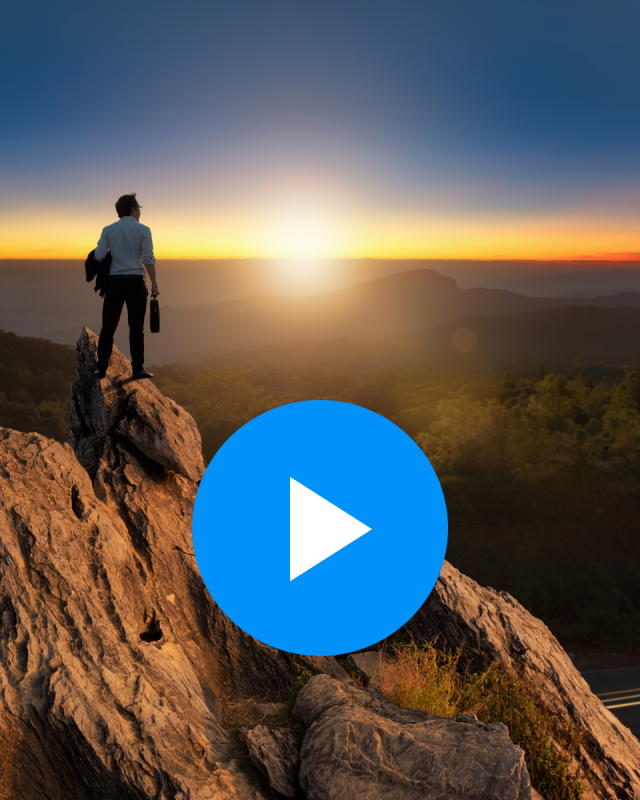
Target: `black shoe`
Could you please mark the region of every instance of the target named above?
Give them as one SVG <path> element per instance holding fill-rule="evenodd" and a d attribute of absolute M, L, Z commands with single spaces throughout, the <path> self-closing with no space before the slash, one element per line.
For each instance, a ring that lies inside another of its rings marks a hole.
<path fill-rule="evenodd" d="M 135 379 L 153 378 L 153 373 L 148 372 L 144 367 L 141 371 L 133 372 L 132 377 Z"/>
<path fill-rule="evenodd" d="M 94 373 L 94 377 L 101 380 L 102 379 L 106 378 L 106 372 L 99 369 L 96 369 Z"/>

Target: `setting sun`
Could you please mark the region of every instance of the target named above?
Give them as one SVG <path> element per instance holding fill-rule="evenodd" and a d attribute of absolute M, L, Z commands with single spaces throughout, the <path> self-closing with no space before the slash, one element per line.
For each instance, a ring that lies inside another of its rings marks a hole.
<path fill-rule="evenodd" d="M 338 223 L 326 213 L 309 209 L 278 212 L 274 215 L 269 215 L 265 221 L 265 230 L 263 236 L 264 246 L 266 251 L 283 258 L 304 260 L 325 258 L 339 255 L 345 244 Z"/>

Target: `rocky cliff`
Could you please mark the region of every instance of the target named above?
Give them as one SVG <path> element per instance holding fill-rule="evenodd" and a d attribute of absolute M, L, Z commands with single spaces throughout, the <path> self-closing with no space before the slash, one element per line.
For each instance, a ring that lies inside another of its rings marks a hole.
<path fill-rule="evenodd" d="M 199 434 L 192 417 L 148 383 L 130 380 L 130 363 L 115 350 L 106 380 L 94 380 L 97 337 L 85 328 L 77 347 L 78 377 L 72 387 L 69 446 L 36 435 L 0 429 L 0 797 L 29 800 L 177 798 L 194 800 L 296 796 L 305 790 L 307 797 L 527 798 L 532 795 L 521 752 L 502 731 L 455 720 L 445 721 L 394 710 L 374 693 L 351 688 L 335 659 L 299 658 L 266 646 L 245 635 L 219 611 L 200 579 L 191 547 L 190 521 L 197 483 L 203 473 Z M 582 760 L 593 767 L 592 797 L 640 798 L 640 745 L 592 695 L 548 630 L 509 597 L 485 590 L 447 566 L 433 594 L 408 627 L 415 635 L 474 645 L 509 665 L 525 669 L 559 714 L 569 714 L 589 731 Z M 289 690 L 293 659 L 321 677 L 312 679 L 300 695 L 294 711 L 308 729 L 301 744 L 287 731 L 251 730 L 246 737 L 256 768 L 230 757 L 221 701 L 232 688 L 248 694 L 273 695 Z M 450 781 L 458 762 L 467 765 L 468 787 L 483 784 L 481 792 Z"/>
<path fill-rule="evenodd" d="M 77 348 L 78 377 L 72 388 L 70 447 L 36 435 L 0 429 L 0 758 L 5 796 L 15 798 L 202 798 L 249 797 L 253 780 L 227 761 L 227 735 L 220 725 L 220 695 L 234 685 L 247 692 L 272 692 L 290 686 L 290 656 L 248 638 L 217 609 L 199 577 L 191 546 L 190 519 L 197 483 L 204 470 L 199 433 L 191 417 L 148 382 L 132 381 L 130 363 L 115 350 L 106 381 L 94 380 L 97 337 L 85 329 Z M 333 660 L 311 659 L 307 665 L 313 669 L 338 670 Z"/>

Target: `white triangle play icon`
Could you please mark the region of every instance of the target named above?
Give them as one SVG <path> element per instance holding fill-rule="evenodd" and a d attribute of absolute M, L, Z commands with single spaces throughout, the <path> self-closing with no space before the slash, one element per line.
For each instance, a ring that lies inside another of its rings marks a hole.
<path fill-rule="evenodd" d="M 290 477 L 290 581 L 294 579 L 334 554 L 372 529 Z"/>

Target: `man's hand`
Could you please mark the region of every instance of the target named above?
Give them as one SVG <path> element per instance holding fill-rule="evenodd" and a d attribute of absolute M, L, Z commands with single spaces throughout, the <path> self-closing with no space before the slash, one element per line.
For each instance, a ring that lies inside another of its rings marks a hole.
<path fill-rule="evenodd" d="M 159 296 L 159 292 L 158 285 L 157 283 L 152 283 L 152 295 L 154 298 Z"/>

